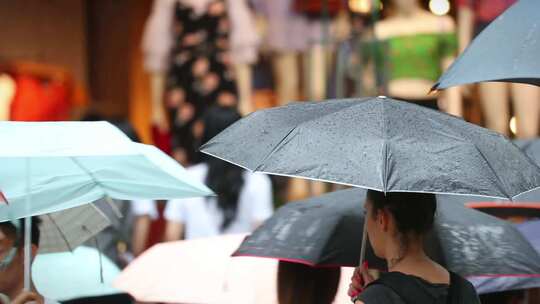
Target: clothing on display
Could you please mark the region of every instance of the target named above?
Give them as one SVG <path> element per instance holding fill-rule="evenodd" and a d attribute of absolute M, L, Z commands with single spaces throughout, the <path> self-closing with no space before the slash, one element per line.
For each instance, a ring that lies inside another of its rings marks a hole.
<path fill-rule="evenodd" d="M 68 120 L 71 103 L 69 99 L 70 95 L 69 88 L 63 83 L 52 80 L 43 80 L 26 75 L 15 76 L 16 86 L 16 92 L 11 104 L 10 120 L 19 121 L 59 121 Z"/>
<path fill-rule="evenodd" d="M 72 108 L 77 103 L 76 98 L 74 82 L 70 72 L 63 67 L 42 63 L 21 61 L 15 62 L 3 63 L 0 67 L 0 120 L 27 121 L 62 121 L 69 120 Z"/>
<path fill-rule="evenodd" d="M 244 184 L 239 198 L 236 216 L 229 226 L 222 233 L 244 233 L 251 232 L 255 227 L 255 223 L 260 223 L 270 217 L 273 211 L 272 198 L 272 189 L 271 182 L 268 176 L 261 174 L 256 174 L 244 171 Z M 169 221 L 183 223 L 185 228 L 185 239 L 191 239 L 201 237 L 208 237 L 221 234 L 220 229 L 223 219 L 223 215 L 218 206 L 215 198 L 195 198 L 189 199 L 170 200 L 167 204 L 164 213 L 164 217 Z M 204 183 L 208 172 L 208 165 L 202 163 L 188 168 L 189 174 L 195 179 Z"/>
<path fill-rule="evenodd" d="M 326 16 L 334 16 L 338 14 L 342 10 L 346 9 L 346 2 L 342 0 L 294 0 L 294 10 L 300 13 L 304 14 L 309 17 L 316 18 L 320 18 Z"/>
<path fill-rule="evenodd" d="M 228 56 L 229 44 L 228 38 L 230 25 L 223 1 L 210 3 L 207 11 L 201 15 L 196 15 L 192 8 L 180 3 L 176 3 L 174 28 L 175 36 L 175 44 L 172 49 L 171 58 L 172 64 L 170 68 L 167 83 L 168 92 L 166 99 L 166 106 L 173 133 L 173 146 L 183 148 L 191 162 L 195 161 L 198 142 L 193 130 L 195 124 L 209 106 L 216 103 L 222 106 L 237 106 L 236 89 Z"/>
<path fill-rule="evenodd" d="M 272 51 L 278 52 L 301 51 L 305 51 L 315 44 L 322 42 L 323 37 L 323 25 L 321 20 L 310 20 L 305 16 L 294 11 L 292 0 L 252 0 L 256 12 L 266 17 L 268 25 L 265 37 L 265 45 Z"/>
<path fill-rule="evenodd" d="M 145 69 L 150 72 L 167 72 L 172 62 L 171 56 L 174 46 L 178 44 L 177 39 L 178 33 L 174 33 L 175 22 L 180 16 L 176 15 L 176 8 L 178 4 L 187 9 L 191 9 L 192 17 L 200 20 L 204 20 L 202 16 L 206 13 L 209 5 L 215 2 L 225 3 L 228 17 L 230 22 L 228 31 L 230 36 L 229 42 L 230 46 L 230 58 L 233 63 L 245 63 L 250 64 L 255 62 L 259 43 L 259 36 L 256 30 L 254 21 L 251 16 L 247 4 L 247 0 L 154 0 L 151 13 L 145 25 L 142 40 L 143 61 Z"/>
<path fill-rule="evenodd" d="M 474 35 L 476 36 L 496 18 L 517 1 L 518 0 L 457 0 L 458 7 L 466 7 L 471 8 L 475 17 L 474 28 Z"/>
<path fill-rule="evenodd" d="M 388 81 L 407 78 L 422 79 L 433 81 L 437 81 L 442 72 L 441 62 L 445 58 L 450 57 L 455 55 L 457 51 L 457 40 L 454 33 L 423 33 L 412 35 L 391 37 L 381 41 L 366 43 L 363 48 L 363 55 L 367 58 L 372 58 L 376 60 L 377 70 L 382 72 L 385 80 Z"/>
<path fill-rule="evenodd" d="M 171 141 L 172 149 L 179 149 L 189 163 L 198 162 L 197 151 L 199 144 L 200 119 L 208 106 L 216 104 L 227 107 L 238 107 L 238 98 L 233 67 L 234 63 L 250 63 L 255 61 L 258 38 L 244 0 L 206 0 L 202 1 L 182 0 L 157 0 L 146 26 L 143 41 L 143 49 L 146 69 L 152 72 L 168 72 L 165 97 L 165 106 L 171 128 Z"/>
<path fill-rule="evenodd" d="M 492 21 L 501 14 L 518 0 L 457 0 L 457 7 L 468 7 L 473 10 L 475 17 L 475 22 L 479 24 L 488 23 Z"/>

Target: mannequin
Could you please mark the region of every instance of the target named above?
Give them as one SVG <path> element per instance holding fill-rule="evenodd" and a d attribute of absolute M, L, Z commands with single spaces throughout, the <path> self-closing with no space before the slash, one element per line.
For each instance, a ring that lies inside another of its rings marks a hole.
<path fill-rule="evenodd" d="M 256 50 L 258 39 L 246 0 L 155 0 L 152 12 L 146 24 L 143 39 L 143 51 L 145 58 L 145 68 L 150 74 L 150 82 L 152 109 L 152 123 L 161 132 L 171 131 L 177 148 L 173 152 L 176 159 L 186 166 L 195 160 L 196 141 L 202 127 L 198 120 L 208 103 L 217 103 L 224 106 L 237 106 L 245 115 L 254 110 L 251 101 L 251 75 L 250 66 L 256 59 Z"/>
<path fill-rule="evenodd" d="M 325 61 L 326 51 L 322 41 L 324 25 L 322 19 L 315 19 L 311 20 L 293 10 L 293 0 L 254 0 L 255 11 L 267 21 L 265 40 L 265 44 L 273 55 L 272 61 L 277 99 L 280 105 L 306 98 L 312 100 L 320 100 L 326 97 L 326 65 Z M 302 83 L 306 93 L 301 94 Z"/>
<path fill-rule="evenodd" d="M 325 99 L 327 94 L 326 90 L 328 70 L 327 62 L 329 47 L 323 39 L 326 25 L 322 18 L 310 19 L 303 15 L 298 13 L 293 10 L 294 5 L 293 0 L 254 0 L 255 11 L 266 21 L 265 45 L 272 54 L 272 66 L 278 105 L 284 105 L 290 102 L 306 99 L 313 101 Z M 311 195 L 318 195 L 325 192 L 326 188 L 324 183 L 291 178 L 288 187 L 287 200 L 297 200 L 305 198 Z M 348 35 L 347 28 L 348 23 L 343 21 L 344 14 L 340 14 L 337 18 L 333 18 L 328 26 L 333 33 L 342 36 Z"/>
<path fill-rule="evenodd" d="M 15 95 L 16 88 L 16 84 L 13 78 L 8 74 L 4 74 L 0 73 L 0 121 L 9 120 L 11 104 Z"/>
<path fill-rule="evenodd" d="M 454 34 L 455 26 L 452 19 L 447 16 L 436 16 L 423 9 L 418 0 L 392 0 L 392 15 L 377 23 L 374 30 L 377 41 L 375 50 L 377 53 L 373 54 L 373 48 L 366 50 L 371 60 L 375 59 L 375 64 L 385 80 L 386 87 L 383 93 L 396 98 L 410 101 L 420 105 L 443 110 L 453 115 L 462 116 L 462 105 L 461 96 L 458 89 L 452 88 L 437 94 L 427 94 L 440 75 L 453 61 L 455 53 L 455 38 Z"/>
<path fill-rule="evenodd" d="M 531 85 L 501 82 L 483 82 L 478 84 L 480 98 L 484 114 L 485 123 L 487 127 L 505 135 L 509 135 L 509 130 L 510 112 L 508 99 L 512 99 L 517 126 L 517 138 L 529 138 L 538 136 L 540 108 L 540 88 Z M 471 0 L 467 1 L 462 0 L 458 2 L 458 34 L 460 51 L 463 51 L 473 38 L 473 33 L 477 34 L 508 7 L 516 1 L 514 0 L 507 0 L 475 1 Z"/>

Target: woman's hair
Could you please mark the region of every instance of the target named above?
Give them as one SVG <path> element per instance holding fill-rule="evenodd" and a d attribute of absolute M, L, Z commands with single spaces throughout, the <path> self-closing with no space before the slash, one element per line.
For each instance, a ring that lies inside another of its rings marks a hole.
<path fill-rule="evenodd" d="M 406 245 L 408 236 L 413 235 L 418 236 L 422 236 L 431 230 L 433 226 L 436 209 L 436 198 L 434 194 L 426 193 L 392 192 L 384 193 L 372 190 L 367 190 L 367 198 L 372 204 L 373 216 L 375 216 L 379 210 L 385 209 L 389 211 L 395 219 L 397 229 Z"/>
<path fill-rule="evenodd" d="M 280 261 L 278 269 L 278 304 L 329 304 L 333 302 L 338 288 L 341 271 L 340 267 L 316 268 L 302 264 Z"/>
<path fill-rule="evenodd" d="M 205 183 L 211 189 L 217 194 L 218 206 L 223 214 L 223 221 L 220 227 L 222 231 L 228 228 L 236 216 L 239 197 L 244 184 L 244 178 L 243 176 L 244 170 L 239 167 L 219 159 L 212 157 L 207 157 L 203 160 L 208 166 L 208 172 Z M 208 109 L 203 118 L 204 130 L 202 139 L 204 144 L 236 121 L 242 117 L 234 108 L 215 106 Z"/>

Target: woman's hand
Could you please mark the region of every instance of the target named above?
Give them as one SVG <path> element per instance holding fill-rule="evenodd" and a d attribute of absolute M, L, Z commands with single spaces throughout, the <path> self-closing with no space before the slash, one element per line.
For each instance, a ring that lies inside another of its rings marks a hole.
<path fill-rule="evenodd" d="M 348 295 L 352 298 L 350 299 L 354 301 L 357 296 L 363 291 L 366 286 L 375 279 L 369 274 L 368 269 L 368 263 L 364 262 L 362 266 L 356 268 L 352 277 L 351 282 L 349 286 Z"/>

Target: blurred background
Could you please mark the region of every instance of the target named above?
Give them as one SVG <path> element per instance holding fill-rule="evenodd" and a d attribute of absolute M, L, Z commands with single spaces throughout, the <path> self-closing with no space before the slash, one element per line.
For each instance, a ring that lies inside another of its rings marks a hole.
<path fill-rule="evenodd" d="M 446 111 L 515 138 L 537 138 L 540 95 L 537 88 L 527 86 L 507 88 L 501 83 L 490 89 L 474 85 L 427 94 L 444 70 L 477 33 L 515 1 L 509 0 L 381 0 L 17 0 L 0 0 L 0 120 L 42 121 L 61 120 L 106 120 L 130 123 L 142 142 L 156 145 L 187 167 L 203 161 L 197 150 L 203 140 L 205 114 L 212 106 L 232 108 L 244 116 L 259 109 L 282 105 L 294 101 L 386 95 Z M 272 177 L 274 208 L 289 200 L 297 200 L 338 188 L 332 185 Z M 152 218 L 152 227 L 144 249 L 162 240 L 165 223 L 163 216 L 164 202 L 158 202 L 158 216 Z"/>

